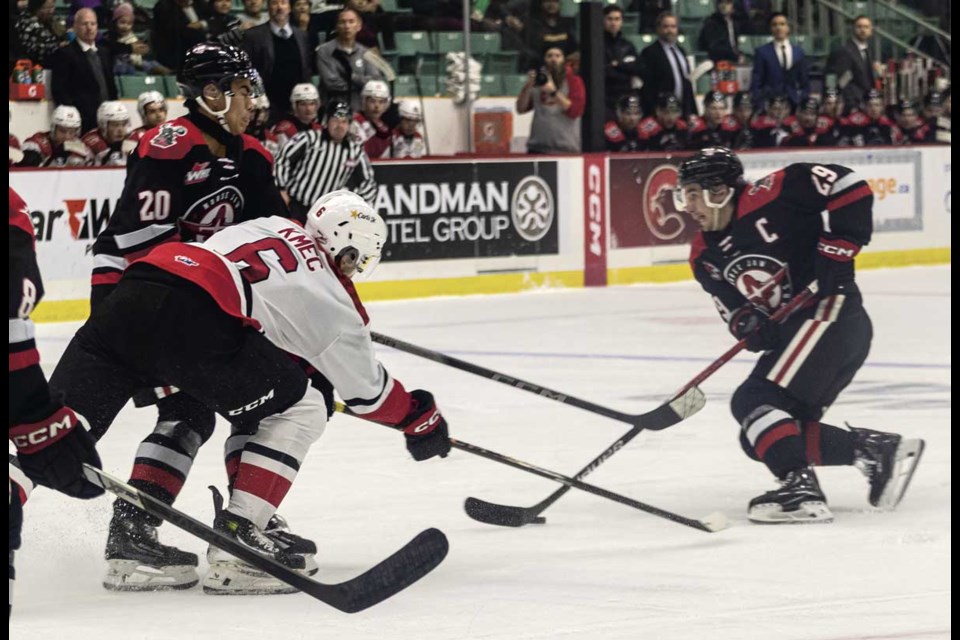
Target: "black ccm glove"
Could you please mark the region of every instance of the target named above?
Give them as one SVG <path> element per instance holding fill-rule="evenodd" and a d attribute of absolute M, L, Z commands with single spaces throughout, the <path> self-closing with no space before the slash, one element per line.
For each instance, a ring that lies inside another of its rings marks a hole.
<path fill-rule="evenodd" d="M 446 458 L 451 448 L 447 424 L 445 420 L 437 408 L 432 394 L 422 389 L 417 389 L 409 393 L 415 402 L 407 416 L 397 425 L 404 430 L 407 449 L 416 461 L 423 461 L 438 455 Z"/>
<path fill-rule="evenodd" d="M 768 313 L 762 309 L 751 304 L 746 304 L 733 312 L 728 323 L 728 329 L 737 340 L 746 339 L 746 348 L 753 352 L 761 352 L 776 348 L 779 341 L 779 329 L 777 324 L 770 321 Z"/>
<path fill-rule="evenodd" d="M 814 268 L 819 287 L 818 293 L 821 298 L 839 294 L 845 294 L 854 281 L 854 259 L 860 250 L 860 246 L 843 238 L 824 235 L 819 238 L 817 248 L 818 252 L 814 261 Z"/>

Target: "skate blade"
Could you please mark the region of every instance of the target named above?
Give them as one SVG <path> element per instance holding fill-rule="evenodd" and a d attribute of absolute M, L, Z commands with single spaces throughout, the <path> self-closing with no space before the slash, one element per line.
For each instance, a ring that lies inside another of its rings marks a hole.
<path fill-rule="evenodd" d="M 199 576 L 194 566 L 186 565 L 171 565 L 163 567 L 156 567 L 145 565 L 133 560 L 124 560 L 112 559 L 108 561 L 108 571 L 102 582 L 104 588 L 113 591 L 153 591 L 190 589 L 199 583 Z"/>
<path fill-rule="evenodd" d="M 212 564 L 208 573 L 203 582 L 203 593 L 210 595 L 276 595 L 298 593 L 297 589 L 265 573 L 243 564 L 235 562 L 222 561 Z"/>
<path fill-rule="evenodd" d="M 875 507 L 884 510 L 894 510 L 902 500 L 915 472 L 925 447 L 925 442 L 919 438 L 909 440 L 902 440 L 897 449 L 895 466 L 889 481 Z"/>
<path fill-rule="evenodd" d="M 752 522 L 759 524 L 825 524 L 833 521 L 833 515 L 826 503 L 819 501 L 802 502 L 798 509 L 784 512 L 781 505 L 772 503 L 755 505 L 748 513 L 748 519 Z"/>

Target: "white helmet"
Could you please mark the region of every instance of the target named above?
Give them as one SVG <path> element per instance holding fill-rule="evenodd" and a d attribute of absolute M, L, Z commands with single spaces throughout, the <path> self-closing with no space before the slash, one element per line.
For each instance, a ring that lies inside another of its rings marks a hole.
<path fill-rule="evenodd" d="M 69 129 L 80 129 L 82 120 L 78 109 L 72 106 L 62 105 L 54 109 L 51 120 L 51 128 L 57 126 Z"/>
<path fill-rule="evenodd" d="M 290 95 L 290 101 L 292 105 L 296 105 L 297 102 L 314 100 L 319 103 L 319 94 L 317 88 L 313 85 L 309 83 L 299 83 L 294 86 Z"/>
<path fill-rule="evenodd" d="M 254 98 L 253 102 L 255 110 L 266 110 L 270 109 L 270 103 L 269 99 L 265 93 L 264 93 Z"/>
<path fill-rule="evenodd" d="M 387 83 L 381 80 L 368 80 L 365 84 L 361 92 L 361 98 L 371 97 L 386 99 L 390 100 L 390 92 Z"/>
<path fill-rule="evenodd" d="M 404 100 L 400 102 L 398 111 L 401 118 L 413 120 L 418 122 L 422 120 L 422 116 L 420 107 L 418 103 L 411 100 Z"/>
<path fill-rule="evenodd" d="M 387 228 L 385 222 L 366 201 L 356 194 L 348 190 L 337 190 L 324 195 L 311 207 L 306 216 L 306 228 L 319 244 L 336 260 L 346 252 L 354 252 L 356 256 L 357 272 L 368 278 L 379 262 L 382 250 L 387 240 Z"/>
<path fill-rule="evenodd" d="M 104 130 L 109 122 L 129 122 L 129 114 L 124 104 L 119 101 L 106 101 L 101 103 L 97 110 L 97 124 L 100 129 Z"/>
<path fill-rule="evenodd" d="M 137 110 L 142 120 L 146 118 L 145 113 L 145 106 L 156 103 L 161 103 L 166 110 L 167 108 L 167 103 L 164 95 L 158 91 L 153 90 L 143 92 L 139 95 L 137 103 Z"/>

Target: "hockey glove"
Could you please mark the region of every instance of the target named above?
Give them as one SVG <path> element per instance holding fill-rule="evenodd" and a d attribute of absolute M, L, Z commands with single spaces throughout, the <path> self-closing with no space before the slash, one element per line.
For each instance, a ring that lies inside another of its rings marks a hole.
<path fill-rule="evenodd" d="M 751 304 L 747 304 L 734 311 L 729 320 L 728 327 L 733 336 L 739 340 L 746 339 L 746 348 L 753 352 L 760 352 L 772 349 L 778 345 L 779 337 L 778 325 L 770 321 L 768 313 L 762 309 Z"/>
<path fill-rule="evenodd" d="M 89 482 L 83 477 L 83 462 L 101 468 L 101 460 L 95 448 L 95 441 L 86 428 L 86 420 L 68 407 L 62 407 L 46 418 L 36 422 L 12 426 L 9 430 L 9 437 L 18 449 L 18 457 L 23 472 L 32 480 L 70 496 L 85 499 L 96 497 L 105 493 L 102 488 Z"/>
<path fill-rule="evenodd" d="M 860 250 L 859 246 L 854 243 L 839 237 L 832 237 L 824 235 L 819 238 L 817 246 L 818 251 L 814 264 L 815 275 L 818 282 L 820 296 L 825 297 L 838 294 L 844 294 L 848 285 L 852 284 L 854 280 L 854 258 Z"/>
<path fill-rule="evenodd" d="M 405 435 L 407 448 L 415 460 L 422 461 L 438 455 L 445 458 L 451 449 L 447 424 L 445 420 L 436 407 L 432 394 L 424 390 L 418 389 L 410 393 L 414 403 L 409 413 L 398 426 L 403 429 Z"/>

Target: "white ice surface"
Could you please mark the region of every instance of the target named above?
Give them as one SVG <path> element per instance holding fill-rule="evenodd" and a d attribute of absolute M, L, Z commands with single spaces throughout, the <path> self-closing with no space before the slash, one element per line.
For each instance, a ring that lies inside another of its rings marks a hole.
<path fill-rule="evenodd" d="M 869 509 L 866 480 L 853 468 L 824 468 L 819 475 L 836 518 L 830 525 L 763 527 L 745 521 L 748 499 L 774 486 L 766 469 L 742 454 L 727 401 L 754 358 L 743 354 L 705 383 L 707 408 L 680 426 L 640 436 L 587 479 L 601 486 L 694 518 L 719 509 L 733 521 L 730 530 L 705 534 L 578 491 L 571 492 L 546 512 L 548 524 L 509 530 L 473 522 L 461 509 L 467 495 L 519 506 L 534 505 L 558 485 L 455 450 L 448 459 L 416 463 L 409 458 L 397 433 L 338 415 L 310 453 L 281 511 L 299 533 L 319 541 L 322 581 L 333 582 L 352 577 L 395 550 L 423 528 L 436 525 L 447 533 L 452 548 L 445 562 L 421 582 L 373 609 L 350 617 L 305 596 L 213 597 L 194 591 L 119 595 L 100 588 L 110 499 L 82 503 L 39 489 L 28 502 L 10 635 L 21 640 L 61 638 L 72 640 L 216 638 L 293 639 L 551 639 L 894 640 L 948 638 L 951 630 L 951 444 L 950 267 L 865 271 L 859 277 L 875 327 L 874 347 L 865 366 L 825 419 L 926 438 L 927 450 L 906 499 L 893 514 Z M 693 282 L 371 304 L 372 327 L 381 332 L 631 413 L 652 409 L 731 344 L 709 300 Z M 424 387 L 434 392 L 455 437 L 571 475 L 629 428 L 623 424 L 383 347 L 381 360 L 409 388 Z M 126 478 L 138 443 L 151 429 L 156 412 L 127 407 L 99 445 L 106 469 Z M 222 423 L 198 459 L 177 506 L 205 520 L 213 519 L 207 484 L 225 484 L 220 453 L 226 426 Z M 39 325 L 39 346 L 48 375 L 77 325 Z M 165 524 L 162 540 L 202 554 L 204 544 Z"/>

